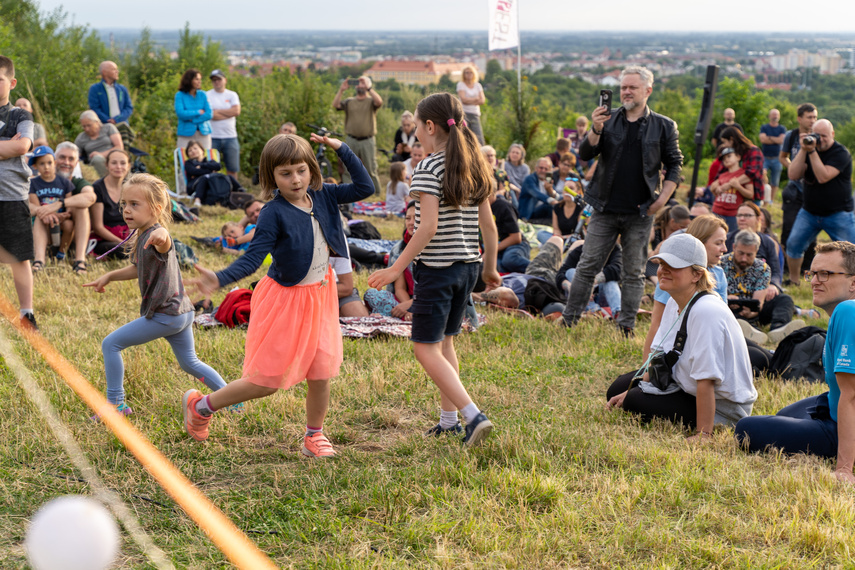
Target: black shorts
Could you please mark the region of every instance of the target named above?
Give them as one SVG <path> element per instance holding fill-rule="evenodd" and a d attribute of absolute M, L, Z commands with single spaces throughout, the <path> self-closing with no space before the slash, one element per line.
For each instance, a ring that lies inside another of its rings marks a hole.
<path fill-rule="evenodd" d="M 0 247 L 13 257 L 19 262 L 34 260 L 33 231 L 28 201 L 0 201 Z"/>
<path fill-rule="evenodd" d="M 413 270 L 413 276 L 416 283 L 412 303 L 409 312 L 413 313 L 411 341 L 422 343 L 439 343 L 446 336 L 459 334 L 467 306 L 471 301 L 470 297 L 481 270 L 481 263 L 457 262 L 447 267 L 430 267 L 416 261 Z"/>

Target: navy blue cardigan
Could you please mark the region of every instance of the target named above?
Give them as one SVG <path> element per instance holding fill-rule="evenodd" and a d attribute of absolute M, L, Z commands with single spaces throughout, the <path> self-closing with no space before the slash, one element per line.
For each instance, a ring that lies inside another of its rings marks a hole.
<path fill-rule="evenodd" d="M 273 260 L 267 275 L 281 285 L 286 287 L 298 284 L 308 273 L 312 260 L 314 243 L 311 217 L 286 200 L 277 192 L 276 196 L 262 208 L 252 240 L 247 251 L 227 268 L 216 273 L 221 287 L 250 275 L 258 269 L 268 253 L 272 253 Z M 311 189 L 307 192 L 313 203 L 313 215 L 317 220 L 333 256 L 347 257 L 347 251 L 338 204 L 351 203 L 374 194 L 374 185 L 362 163 L 346 144 L 342 144 L 337 153 L 352 177 L 353 184 L 323 184 L 323 189 L 319 191 Z"/>

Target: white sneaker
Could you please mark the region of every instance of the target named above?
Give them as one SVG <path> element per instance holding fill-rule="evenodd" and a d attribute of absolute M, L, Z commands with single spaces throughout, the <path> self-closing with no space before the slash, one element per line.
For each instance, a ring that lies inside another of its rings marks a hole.
<path fill-rule="evenodd" d="M 805 327 L 806 325 L 805 321 L 799 319 L 795 319 L 783 326 L 770 331 L 768 334 L 769 341 L 776 345 L 788 335 L 795 331 Z"/>
<path fill-rule="evenodd" d="M 741 329 L 743 334 L 746 339 L 761 345 L 765 344 L 769 341 L 767 335 L 761 331 L 753 327 L 746 321 L 742 319 L 736 319 Z"/>

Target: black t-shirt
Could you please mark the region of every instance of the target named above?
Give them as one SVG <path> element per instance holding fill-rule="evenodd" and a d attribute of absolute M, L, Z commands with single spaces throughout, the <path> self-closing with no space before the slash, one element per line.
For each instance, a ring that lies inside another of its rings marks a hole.
<path fill-rule="evenodd" d="M 643 176 L 642 142 L 639 136 L 641 119 L 633 122 L 627 122 L 627 128 L 620 159 L 616 169 L 615 177 L 610 198 L 603 212 L 615 214 L 639 214 L 640 206 L 650 199 L 650 191 Z"/>
<path fill-rule="evenodd" d="M 494 216 L 498 233 L 498 238 L 500 242 L 506 238 L 511 234 L 516 233 L 520 233 L 517 217 L 511 204 L 505 200 L 497 198 L 491 205 L 491 209 Z M 522 241 L 526 242 L 524 236 Z"/>
<path fill-rule="evenodd" d="M 804 186 L 804 210 L 816 216 L 826 216 L 843 211 L 853 211 L 853 203 L 851 179 L 852 175 L 852 158 L 846 147 L 835 141 L 829 149 L 824 151 L 818 151 L 820 160 L 824 165 L 833 167 L 839 171 L 838 175 L 831 180 L 823 184 L 816 181 L 809 158 L 806 162 L 806 168 L 803 182 Z"/>
<path fill-rule="evenodd" d="M 110 196 L 103 178 L 92 184 L 96 197 L 96 203 L 104 203 L 103 221 L 103 225 L 111 227 L 118 226 L 124 226 L 126 225 L 119 206 Z"/>
<path fill-rule="evenodd" d="M 404 144 L 411 147 L 418 140 L 415 136 L 415 129 L 409 136 L 405 134 L 402 127 L 399 127 L 396 132 L 394 138 L 394 149 L 397 149 L 397 144 Z M 403 162 L 411 157 L 409 152 L 401 152 L 399 156 L 401 156 Z"/>
<path fill-rule="evenodd" d="M 723 130 L 730 126 L 737 128 L 740 131 L 744 133 L 744 130 L 740 124 L 735 122 L 734 124 L 728 125 L 723 122 L 716 126 L 710 139 L 715 139 L 720 145 L 721 141 L 721 134 Z"/>
<path fill-rule="evenodd" d="M 560 202 L 554 205 L 553 210 L 556 215 L 559 229 L 562 235 L 568 235 L 573 233 L 577 226 L 580 209 L 577 204 L 572 215 L 568 219 L 565 215 L 563 202 Z"/>

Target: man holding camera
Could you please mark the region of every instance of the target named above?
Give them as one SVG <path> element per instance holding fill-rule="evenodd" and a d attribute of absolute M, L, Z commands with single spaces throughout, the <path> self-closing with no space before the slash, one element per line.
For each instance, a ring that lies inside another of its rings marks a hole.
<path fill-rule="evenodd" d="M 793 331 L 806 326 L 803 320 L 792 320 L 795 310 L 794 300 L 788 295 L 780 293 L 770 298 L 767 293 L 771 280 L 771 272 L 768 263 L 756 257 L 761 243 L 759 235 L 750 230 L 740 230 L 734 238 L 733 251 L 721 258 L 721 267 L 727 278 L 728 303 L 737 318 L 746 338 L 763 345 L 769 340 L 776 344 Z M 771 326 L 768 335 L 750 327 L 749 323 Z"/>
<path fill-rule="evenodd" d="M 363 76 L 358 79 L 347 79 L 343 81 L 333 101 L 333 107 L 337 110 L 345 112 L 345 125 L 346 143 L 361 161 L 368 171 L 375 188 L 375 194 L 380 192 L 380 186 L 376 156 L 376 112 L 383 105 L 383 101 L 379 94 L 374 91 L 372 80 L 367 76 Z M 356 89 L 356 96 L 347 98 L 342 102 L 342 96 L 349 86 Z M 345 172 L 342 180 L 347 183 L 351 182 L 350 176 Z"/>
<path fill-rule="evenodd" d="M 585 194 L 585 199 L 594 211 L 588 223 L 585 247 L 572 283 L 567 304 L 563 314 L 564 323 L 570 327 L 577 322 L 590 299 L 596 275 L 601 272 L 619 236 L 623 247 L 622 290 L 622 309 L 617 323 L 625 336 L 632 336 L 637 312 L 644 289 L 643 275 L 653 215 L 667 203 L 679 183 L 683 158 L 678 143 L 679 136 L 676 123 L 670 118 L 654 113 L 647 106 L 647 101 L 652 92 L 653 74 L 644 67 L 632 66 L 622 70 L 620 90 L 622 107 L 613 112 L 606 106 L 600 106 L 592 113 L 592 126 L 579 149 L 579 158 L 584 161 L 600 156 L 594 179 Z M 660 177 L 661 169 L 666 170 L 663 184 Z"/>
<path fill-rule="evenodd" d="M 846 147 L 835 141 L 833 124 L 825 118 L 814 123 L 811 134 L 800 134 L 801 146 L 788 168 L 788 177 L 793 180 L 803 179 L 803 204 L 797 216 L 786 245 L 787 261 L 790 279 L 795 284 L 800 283 L 800 271 L 805 250 L 821 231 L 825 231 L 833 241 L 844 241 L 855 242 L 855 219 L 851 180 L 852 174 L 852 158 Z"/>

